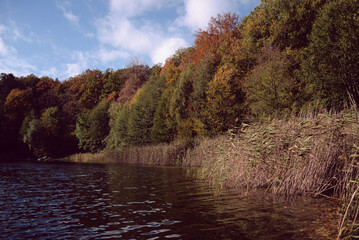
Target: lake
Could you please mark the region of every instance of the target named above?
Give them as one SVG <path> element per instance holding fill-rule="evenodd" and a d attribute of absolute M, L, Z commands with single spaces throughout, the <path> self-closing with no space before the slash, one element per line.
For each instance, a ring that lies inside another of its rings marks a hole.
<path fill-rule="evenodd" d="M 294 197 L 289 199 L 272 195 L 261 190 L 247 191 L 224 190 L 220 192 L 203 182 L 197 180 L 193 176 L 194 171 L 189 169 L 161 167 L 148 167 L 113 165 L 25 162 L 19 163 L 0 163 L 0 235 L 2 239 L 204 239 L 334 239 L 336 219 L 332 214 L 336 209 L 332 202 L 325 199 L 315 199 L 307 197 Z"/>

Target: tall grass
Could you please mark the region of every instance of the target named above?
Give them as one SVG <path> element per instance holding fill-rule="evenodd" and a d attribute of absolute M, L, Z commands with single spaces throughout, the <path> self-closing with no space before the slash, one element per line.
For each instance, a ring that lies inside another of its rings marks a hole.
<path fill-rule="evenodd" d="M 243 125 L 238 133 L 204 140 L 188 154 L 186 161 L 191 161 L 201 166 L 199 173 L 200 177 L 219 187 L 252 188 L 265 188 L 277 194 L 292 195 L 302 195 L 325 196 L 342 200 L 342 217 L 339 229 L 338 239 L 346 239 L 359 238 L 359 125 L 356 112 L 347 110 L 338 113 L 321 111 L 320 113 L 311 111 L 302 114 L 298 117 L 292 117 L 288 119 L 270 119 L 265 122 L 248 125 Z"/>
<path fill-rule="evenodd" d="M 170 166 L 176 166 L 183 165 L 182 161 L 185 157 L 186 153 L 192 149 L 196 143 L 197 140 L 193 139 L 189 139 L 187 140 L 177 141 L 169 144 L 165 143 L 154 146 L 126 147 L 104 151 L 100 153 L 91 154 L 89 153 L 83 153 L 77 154 L 70 156 L 69 160 L 73 162 L 94 163 L 113 163 L 124 164 L 147 165 Z"/>
<path fill-rule="evenodd" d="M 356 154 L 359 143 L 359 125 L 353 111 L 345 111 L 340 113 L 331 114 L 325 113 L 314 115 L 307 115 L 300 117 L 293 117 L 287 120 L 273 119 L 266 122 L 249 125 L 243 125 L 239 132 L 240 133 L 204 140 L 192 151 L 187 156 L 186 162 L 191 161 L 201 165 L 200 176 L 217 186 L 228 187 L 266 188 L 276 193 L 289 195 L 296 194 L 310 194 L 315 196 L 325 194 L 337 197 L 343 196 L 347 191 L 348 181 L 359 177 L 357 169 L 358 159 Z"/>

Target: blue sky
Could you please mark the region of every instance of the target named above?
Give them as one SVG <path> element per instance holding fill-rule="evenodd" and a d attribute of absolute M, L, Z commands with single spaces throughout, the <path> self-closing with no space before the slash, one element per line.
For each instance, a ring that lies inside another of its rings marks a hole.
<path fill-rule="evenodd" d="M 192 46 L 194 42 L 194 34 L 199 29 L 205 29 L 210 18 L 220 13 L 231 12 L 237 13 L 241 18 L 247 15 L 255 6 L 259 4 L 261 0 L 74 0 L 70 1 L 52 0 L 0 0 L 0 73 L 12 73 L 17 76 L 23 76 L 33 73 L 38 76 L 47 76 L 63 80 L 83 72 L 87 69 L 99 69 L 103 71 L 109 68 L 117 69 L 126 67 L 135 58 L 151 66 L 157 63 L 164 63 L 165 59 L 173 54 L 178 48 Z"/>

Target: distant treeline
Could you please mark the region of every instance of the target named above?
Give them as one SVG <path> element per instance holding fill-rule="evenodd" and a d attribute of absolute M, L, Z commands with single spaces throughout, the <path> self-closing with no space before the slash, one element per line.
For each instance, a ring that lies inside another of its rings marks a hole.
<path fill-rule="evenodd" d="M 126 146 L 141 146 L 200 136 L 213 136 L 238 127 L 245 122 L 257 121 L 264 117 L 282 117 L 297 113 L 306 107 L 319 106 L 330 109 L 342 109 L 348 106 L 358 108 L 359 98 L 359 0 L 262 0 L 261 4 L 242 20 L 235 14 L 227 13 L 211 19 L 207 29 L 196 32 L 195 46 L 179 50 L 163 65 L 146 66 L 135 62 L 126 68 L 117 70 L 88 70 L 63 82 L 46 77 L 29 76 L 16 77 L 11 74 L 0 74 L 0 154 L 13 153 L 33 154 L 38 157 L 62 157 L 79 151 L 94 152 Z"/>

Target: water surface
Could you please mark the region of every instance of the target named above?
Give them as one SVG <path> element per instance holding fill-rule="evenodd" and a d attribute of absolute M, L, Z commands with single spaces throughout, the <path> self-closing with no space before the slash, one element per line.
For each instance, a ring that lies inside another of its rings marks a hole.
<path fill-rule="evenodd" d="M 2 239 L 106 239 L 277 239 L 320 239 L 320 236 L 334 235 L 332 219 L 328 219 L 329 213 L 333 209 L 331 203 L 324 200 L 300 197 L 288 199 L 273 196 L 262 191 L 253 191 L 248 193 L 237 191 L 224 191 L 220 195 L 207 184 L 194 180 L 191 170 L 175 168 L 144 167 L 108 165 L 47 163 L 0 163 L 0 235 Z"/>

